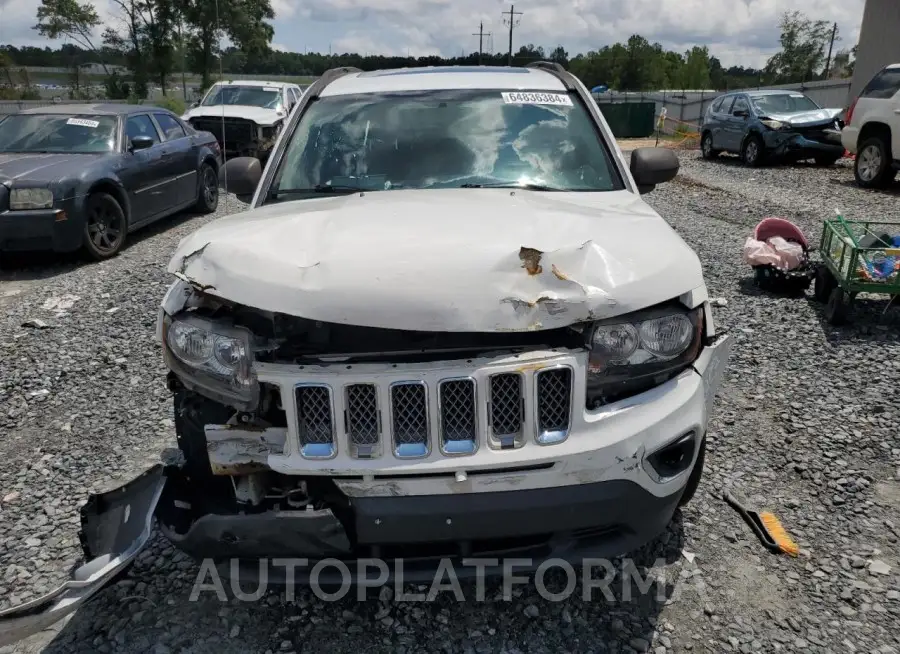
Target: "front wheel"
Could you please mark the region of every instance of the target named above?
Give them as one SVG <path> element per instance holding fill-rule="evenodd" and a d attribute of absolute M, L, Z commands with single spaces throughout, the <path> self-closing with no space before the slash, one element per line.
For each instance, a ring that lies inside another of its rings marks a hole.
<path fill-rule="evenodd" d="M 742 147 L 741 156 L 743 163 L 749 167 L 757 167 L 762 164 L 764 157 L 764 144 L 762 140 L 759 136 L 754 134 L 749 136 L 745 141 Z"/>
<path fill-rule="evenodd" d="M 198 198 L 194 208 L 197 212 L 206 214 L 215 212 L 217 208 L 219 199 L 218 174 L 215 168 L 208 163 L 203 163 L 199 171 L 198 180 Z"/>
<path fill-rule="evenodd" d="M 120 204 L 112 195 L 105 193 L 95 193 L 88 198 L 86 209 L 87 213 L 83 237 L 83 245 L 86 252 L 95 260 L 103 260 L 115 256 L 121 249 L 125 242 L 127 231 L 127 220 Z"/>
<path fill-rule="evenodd" d="M 835 286 L 831 291 L 825 311 L 825 318 L 831 324 L 837 326 L 847 323 L 851 309 L 852 301 L 852 297 L 839 286 Z"/>
<path fill-rule="evenodd" d="M 816 271 L 814 286 L 814 296 L 816 300 L 822 303 L 827 303 L 833 290 L 837 286 L 837 282 L 829 269 L 824 265 L 820 265 Z"/>

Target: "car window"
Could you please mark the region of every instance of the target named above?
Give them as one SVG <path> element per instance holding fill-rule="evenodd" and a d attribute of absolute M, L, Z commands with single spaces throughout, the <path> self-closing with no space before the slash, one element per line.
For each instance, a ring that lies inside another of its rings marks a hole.
<path fill-rule="evenodd" d="M 719 112 L 721 108 L 725 98 L 721 97 L 713 102 L 711 109 L 713 113 L 717 113 Z"/>
<path fill-rule="evenodd" d="M 862 92 L 861 96 L 879 99 L 891 99 L 900 89 L 900 68 L 892 68 L 883 70 L 872 79 Z"/>
<path fill-rule="evenodd" d="M 745 97 L 741 96 L 737 96 L 733 104 L 731 109 L 731 113 L 733 114 L 738 111 L 749 111 L 749 105 Z"/>
<path fill-rule="evenodd" d="M 750 97 L 755 109 L 761 114 L 776 113 L 794 113 L 806 111 L 813 111 L 821 109 L 815 102 L 803 94 L 798 92 L 794 93 L 751 95 Z"/>
<path fill-rule="evenodd" d="M 218 85 L 213 87 L 201 103 L 202 106 L 234 105 L 255 106 L 276 110 L 282 108 L 282 95 L 279 87 L 231 85 Z"/>
<path fill-rule="evenodd" d="M 733 104 L 735 96 L 726 96 L 723 98 L 723 102 L 719 109 L 719 113 L 727 114 L 731 114 L 731 108 Z"/>
<path fill-rule="evenodd" d="M 12 114 L 0 120 L 0 152 L 9 153 L 100 153 L 113 151 L 116 146 L 118 117 L 107 115 L 55 114 Z"/>
<path fill-rule="evenodd" d="M 396 93 L 371 93 L 320 98 L 310 106 L 291 135 L 283 160 L 276 173 L 267 200 L 295 199 L 300 191 L 323 185 L 364 187 L 368 190 L 388 190 L 396 188 L 455 188 L 464 184 L 497 185 L 528 183 L 547 185 L 566 190 L 609 191 L 625 188 L 612 162 L 609 148 L 598 132 L 592 118 L 577 96 L 561 93 L 526 93 L 477 90 L 445 90 Z"/>
<path fill-rule="evenodd" d="M 136 137 L 141 136 L 147 136 L 153 139 L 154 144 L 160 142 L 159 134 L 149 115 L 143 114 L 129 117 L 126 122 L 126 136 L 129 142 Z"/>
<path fill-rule="evenodd" d="M 179 122 L 167 114 L 154 113 L 154 117 L 160 126 L 164 134 L 167 141 L 177 139 L 185 136 L 185 131 Z"/>

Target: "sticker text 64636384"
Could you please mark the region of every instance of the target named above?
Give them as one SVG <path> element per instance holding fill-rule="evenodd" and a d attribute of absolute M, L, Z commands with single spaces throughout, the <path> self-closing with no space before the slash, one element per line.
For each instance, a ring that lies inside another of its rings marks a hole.
<path fill-rule="evenodd" d="M 573 102 L 567 94 L 542 92 L 502 92 L 502 96 L 505 103 L 510 104 L 540 104 L 562 106 L 573 106 Z"/>

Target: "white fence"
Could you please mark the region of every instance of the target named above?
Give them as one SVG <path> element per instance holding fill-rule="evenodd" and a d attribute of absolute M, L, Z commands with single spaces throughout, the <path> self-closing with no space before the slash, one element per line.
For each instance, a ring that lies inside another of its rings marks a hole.
<path fill-rule="evenodd" d="M 655 102 L 657 117 L 665 107 L 668 119 L 696 126 L 700 118 L 705 112 L 709 104 L 726 92 L 704 91 L 688 91 L 668 90 L 656 92 L 609 92 L 593 95 L 598 103 Z M 847 103 L 851 80 L 840 79 L 775 86 L 734 89 L 727 92 L 735 92 L 741 90 L 752 91 L 758 88 L 796 90 L 804 93 L 819 105 L 826 108 L 844 108 Z"/>

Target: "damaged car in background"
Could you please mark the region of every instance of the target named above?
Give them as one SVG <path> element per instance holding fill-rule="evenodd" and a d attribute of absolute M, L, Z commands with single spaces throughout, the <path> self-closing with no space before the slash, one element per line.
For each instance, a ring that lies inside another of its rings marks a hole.
<path fill-rule="evenodd" d="M 629 166 L 585 86 L 557 64 L 539 62 L 522 68 L 462 67 L 367 72 L 343 68 L 326 73 L 304 94 L 264 171 L 255 159 L 234 159 L 226 165 L 230 191 L 252 196 L 250 210 L 209 223 L 181 242 L 167 269 L 175 278 L 161 304 L 158 327 L 175 406 L 178 454 L 118 490 L 91 498 L 81 515 L 86 563 L 67 585 L 36 602 L 0 613 L 0 644 L 59 618 L 116 576 L 147 542 L 154 516 L 166 537 L 184 552 L 217 561 L 223 575 L 259 575 L 260 559 L 306 559 L 310 565 L 293 571 L 308 582 L 315 561 L 342 560 L 358 584 L 430 580 L 442 560 L 529 558 L 535 568 L 546 559 L 620 556 L 656 538 L 696 492 L 703 472 L 708 421 L 730 352 L 732 338 L 716 329 L 698 256 L 641 197 L 677 174 L 678 160 L 670 149 L 635 149 Z M 377 558 L 386 564 L 385 577 L 372 582 L 357 565 Z M 339 568 L 328 566 L 317 582 L 342 584 Z M 272 566 L 267 579 L 284 578 L 285 569 Z M 502 571 L 497 561 L 482 568 L 485 575 Z"/>
<path fill-rule="evenodd" d="M 812 99 L 800 92 L 784 90 L 760 90 L 727 94 L 713 101 L 703 117 L 700 129 L 702 156 L 707 159 L 714 159 L 724 152 L 738 154 L 745 165 L 753 167 L 777 160 L 789 162 L 811 159 L 819 166 L 831 166 L 845 154 L 841 140 L 841 132 L 844 126 L 842 109 L 827 109 L 819 107 Z"/>

